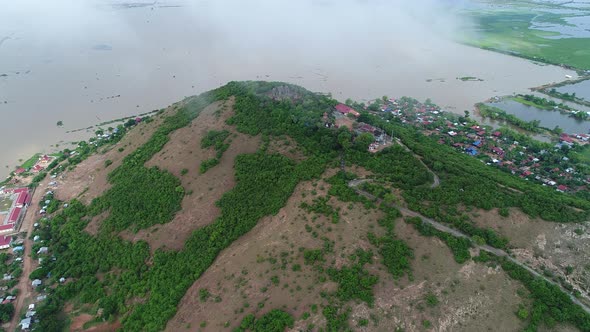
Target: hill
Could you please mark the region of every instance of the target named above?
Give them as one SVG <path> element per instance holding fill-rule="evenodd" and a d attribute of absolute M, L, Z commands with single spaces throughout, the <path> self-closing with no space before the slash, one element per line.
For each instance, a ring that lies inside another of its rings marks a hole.
<path fill-rule="evenodd" d="M 375 137 L 332 126 L 337 100 L 281 82 L 232 82 L 220 88 L 182 101 L 132 129 L 118 142 L 102 147 L 86 159 L 60 173 L 60 188 L 56 189 L 56 206 L 31 235 L 38 235 L 48 248 L 48 256 L 30 278 L 43 278 L 44 285 L 35 290 L 49 296 L 37 309 L 38 330 L 48 331 L 71 329 L 114 329 L 129 331 L 282 331 L 286 329 L 310 331 L 464 330 L 512 330 L 546 328 L 590 330 L 590 317 L 584 308 L 587 295 L 588 267 L 556 266 L 556 260 L 572 260 L 590 251 L 587 246 L 572 247 L 574 243 L 582 243 L 588 232 L 585 225 L 572 223 L 589 220 L 590 202 L 538 186 L 498 171 L 442 145 L 401 123 L 387 122 L 362 111 L 358 121 L 381 128 L 396 138 L 376 154 L 368 150 Z M 547 239 L 573 244 L 557 253 Z M 44 189 L 48 179 L 39 184 Z"/>

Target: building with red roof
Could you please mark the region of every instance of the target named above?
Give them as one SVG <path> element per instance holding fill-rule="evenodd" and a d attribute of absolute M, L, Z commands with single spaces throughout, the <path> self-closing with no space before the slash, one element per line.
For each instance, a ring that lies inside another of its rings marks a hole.
<path fill-rule="evenodd" d="M 559 185 L 557 188 L 558 191 L 564 192 L 568 190 L 568 187 L 564 185 Z"/>
<path fill-rule="evenodd" d="M 574 141 L 573 139 L 566 134 L 562 134 L 560 137 L 560 140 L 564 142 L 571 143 L 575 142 Z"/>
<path fill-rule="evenodd" d="M 20 167 L 16 169 L 15 172 L 16 175 L 19 175 L 25 172 L 26 170 L 24 168 Z"/>
<path fill-rule="evenodd" d="M 492 134 L 492 135 L 496 137 L 501 137 L 502 134 L 500 133 L 502 132 L 496 131 Z"/>
<path fill-rule="evenodd" d="M 12 223 L 8 224 L 0 225 L 0 233 L 5 233 L 10 232 L 14 230 L 14 225 L 15 224 Z"/>
<path fill-rule="evenodd" d="M 19 207 L 15 207 L 11 212 L 7 221 L 7 224 L 12 223 L 16 223 L 19 217 L 22 210 L 23 209 Z"/>
<path fill-rule="evenodd" d="M 357 111 L 350 107 L 344 104 L 339 104 L 335 106 L 336 110 L 342 114 L 351 114 L 355 116 L 355 117 L 359 117 L 361 115 Z"/>
<path fill-rule="evenodd" d="M 504 153 L 503 149 L 502 149 L 498 147 L 492 147 L 491 150 L 493 152 L 500 156 L 503 156 L 504 154 Z"/>
<path fill-rule="evenodd" d="M 15 205 L 18 207 L 22 207 L 28 203 L 28 200 L 29 196 L 28 192 L 21 192 L 17 194 L 19 195 L 18 196 L 15 202 Z"/>
<path fill-rule="evenodd" d="M 0 236 L 0 250 L 9 248 L 12 241 L 12 236 Z"/>

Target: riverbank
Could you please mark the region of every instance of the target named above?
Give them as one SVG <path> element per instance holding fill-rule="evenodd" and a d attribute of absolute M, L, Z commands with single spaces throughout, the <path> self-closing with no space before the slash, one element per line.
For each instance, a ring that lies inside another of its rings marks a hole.
<path fill-rule="evenodd" d="M 572 87 L 576 85 L 586 83 L 590 83 L 590 76 L 584 76 L 576 80 L 566 81 L 554 84 L 549 84 L 539 87 L 531 88 L 532 91 L 540 92 L 549 96 L 580 105 L 590 107 L 590 100 L 588 100 L 583 97 L 577 96 L 575 92 L 570 93 L 568 92 L 562 92 L 558 91 L 558 88 L 563 87 Z"/>
<path fill-rule="evenodd" d="M 539 109 L 551 111 L 557 111 L 562 114 L 566 115 L 575 119 L 580 120 L 586 121 L 590 120 L 590 112 L 584 112 L 576 109 L 567 105 L 543 98 L 537 97 L 533 95 L 522 95 L 520 94 L 510 98 L 512 100 L 528 106 L 531 106 Z"/>

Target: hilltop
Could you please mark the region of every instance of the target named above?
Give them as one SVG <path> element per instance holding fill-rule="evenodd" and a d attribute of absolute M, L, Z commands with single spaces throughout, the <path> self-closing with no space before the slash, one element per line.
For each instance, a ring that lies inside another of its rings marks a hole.
<path fill-rule="evenodd" d="M 53 172 L 58 184 L 51 198 L 55 207 L 44 216 L 36 215 L 39 223 L 28 235 L 39 237 L 32 250 L 47 246 L 47 254 L 34 254 L 32 279 L 39 278 L 44 282 L 31 293 L 49 296 L 37 305 L 35 328 L 44 331 L 70 330 L 181 331 L 338 331 L 499 330 L 546 329 L 590 331 L 588 291 L 589 267 L 581 264 L 590 251 L 588 244 L 590 203 L 576 196 L 564 194 L 492 168 L 399 122 L 384 120 L 361 109 L 343 117 L 336 109 L 337 100 L 282 82 L 232 82 L 220 88 L 178 102 L 134 126 L 119 139 L 91 149 L 75 164 L 65 157 Z M 50 178 L 40 180 L 31 213 L 37 210 Z M 379 130 L 380 136 L 359 130 L 359 123 Z"/>

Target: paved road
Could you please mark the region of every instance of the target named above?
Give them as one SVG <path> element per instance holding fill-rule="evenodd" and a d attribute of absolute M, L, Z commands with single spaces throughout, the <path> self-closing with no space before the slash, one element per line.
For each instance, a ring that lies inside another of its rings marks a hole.
<path fill-rule="evenodd" d="M 472 243 L 475 247 L 500 257 L 504 257 L 510 261 L 522 267 L 537 277 L 541 278 L 550 283 L 559 287 L 564 293 L 568 295 L 573 302 L 581 307 L 585 311 L 590 314 L 590 308 L 574 296 L 566 289 L 561 286 L 561 284 L 554 281 L 539 273 L 524 263 L 519 261 L 510 255 L 506 251 L 486 245 L 479 245 L 472 241 Z M 472 239 L 469 236 L 457 230 L 447 226 L 432 219 L 424 216 L 419 213 L 397 205 L 392 203 L 392 206 L 400 210 L 404 215 L 412 217 L 419 217 L 426 223 L 438 230 L 452 235 L 456 237 Z M 376 197 L 365 191 L 357 188 L 361 183 L 373 181 L 369 179 L 357 179 L 349 182 L 348 185 L 352 188 L 359 194 L 371 199 L 376 199 Z"/>
<path fill-rule="evenodd" d="M 34 227 L 33 226 L 37 218 L 37 212 L 40 210 L 38 205 L 42 198 L 45 192 L 44 188 L 50 180 L 46 179 L 39 186 L 35 191 L 30 205 L 23 220 L 20 230 L 22 232 L 26 231 L 27 234 L 23 244 L 25 247 L 23 255 L 23 271 L 19 281 L 16 287 L 19 291 L 15 303 L 15 310 L 14 315 L 10 323 L 10 327 L 7 331 L 16 331 L 20 318 L 21 311 L 26 300 L 31 298 L 33 290 L 29 277 L 30 274 L 33 268 L 33 261 L 31 257 L 31 253 L 33 242 L 30 237 Z"/>

